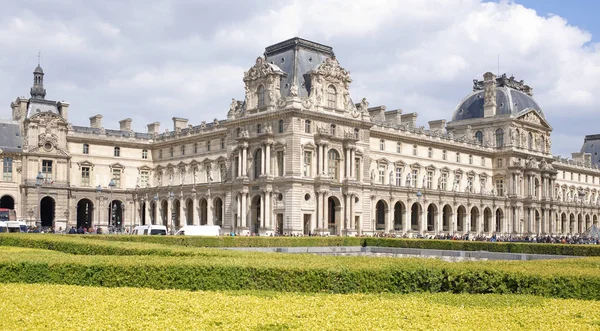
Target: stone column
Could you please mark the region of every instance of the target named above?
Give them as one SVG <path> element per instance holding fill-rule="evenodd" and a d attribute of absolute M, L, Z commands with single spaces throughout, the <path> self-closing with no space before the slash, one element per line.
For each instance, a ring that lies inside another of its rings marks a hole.
<path fill-rule="evenodd" d="M 207 217 L 206 224 L 209 225 L 214 225 L 214 221 L 213 202 L 211 196 L 207 196 L 206 198 L 207 204 Z"/>
<path fill-rule="evenodd" d="M 321 175 L 322 174 L 321 170 L 322 158 L 322 145 L 320 144 L 318 145 L 317 146 L 317 165 L 316 169 L 317 173 L 317 177 Z"/>
<path fill-rule="evenodd" d="M 265 216 L 265 220 L 264 225 L 265 223 L 265 228 L 267 228 L 271 229 L 271 218 L 270 220 L 271 212 L 271 196 L 270 198 L 271 193 L 268 191 L 264 193 L 265 198 L 264 207 L 265 205 L 265 210 L 264 214 Z"/>
<path fill-rule="evenodd" d="M 265 154 L 265 172 L 267 176 L 271 176 L 271 154 L 270 156 L 271 147 L 269 143 L 268 142 L 265 146 L 266 153 Z"/>
<path fill-rule="evenodd" d="M 351 228 L 352 230 L 356 230 L 357 225 L 356 222 L 355 207 L 356 209 L 355 202 L 355 197 L 356 196 L 352 195 L 350 197 L 350 204 L 351 208 L 350 215 L 350 220 Z"/>
<path fill-rule="evenodd" d="M 184 205 L 186 205 L 186 203 L 183 198 L 183 195 L 180 196 L 179 211 L 179 219 L 180 227 L 186 226 L 188 221 L 187 218 L 187 213 L 184 212 Z"/>
<path fill-rule="evenodd" d="M 242 176 L 247 176 L 247 148 L 248 147 L 244 146 L 242 152 Z"/>
<path fill-rule="evenodd" d="M 167 216 L 167 221 L 168 229 L 171 230 L 173 229 L 173 225 L 172 214 L 172 202 L 170 198 L 168 198 L 167 201 L 168 202 L 167 207 L 167 213 L 166 218 Z"/>
<path fill-rule="evenodd" d="M 243 175 L 242 163 L 243 159 L 242 150 L 241 148 L 238 152 L 238 172 L 237 177 L 242 177 Z"/>
<path fill-rule="evenodd" d="M 436 219 L 437 221 L 435 225 L 435 234 L 438 235 L 442 232 L 443 232 L 443 209 L 438 211 L 436 215 Z"/>
<path fill-rule="evenodd" d="M 390 204 L 386 209 L 385 211 L 387 215 L 387 219 L 385 229 L 388 234 L 393 228 L 393 208 L 390 207 L 394 204 L 392 204 L 392 200 L 390 198 Z"/>
<path fill-rule="evenodd" d="M 402 228 L 403 233 L 407 233 L 409 231 L 411 222 L 411 215 L 410 210 L 407 203 L 405 208 L 403 217 Z"/>
<path fill-rule="evenodd" d="M 321 228 L 322 210 L 321 194 L 320 192 L 316 192 L 316 197 L 315 202 L 316 200 L 315 209 L 316 213 L 315 218 L 316 218 L 315 225 L 316 229 Z"/>
<path fill-rule="evenodd" d="M 326 196 L 326 194 L 323 194 L 323 206 L 324 210 L 323 215 L 324 216 L 323 223 L 323 228 L 327 230 L 328 228 L 329 222 L 328 199 Z"/>
<path fill-rule="evenodd" d="M 193 219 L 192 224 L 195 225 L 199 225 L 199 221 L 198 204 L 198 200 L 195 192 L 192 197 L 193 201 L 193 208 L 192 217 Z"/>
<path fill-rule="evenodd" d="M 351 199 L 350 194 L 346 194 L 344 198 L 344 219 L 342 222 L 342 231 L 346 230 L 346 231 L 351 227 L 350 214 L 351 208 L 350 203 Z"/>
<path fill-rule="evenodd" d="M 352 178 L 356 178 L 356 173 L 355 175 L 356 170 L 355 163 L 355 150 L 356 149 L 352 148 L 350 150 L 350 177 Z"/>
<path fill-rule="evenodd" d="M 350 176 L 350 149 L 348 148 L 346 148 L 345 153 L 345 162 L 344 175 L 347 180 Z"/>
<path fill-rule="evenodd" d="M 247 204 L 246 197 L 247 193 L 241 193 L 241 208 L 240 212 L 241 220 L 242 227 L 246 227 L 250 228 L 248 223 L 247 220 Z"/>
<path fill-rule="evenodd" d="M 151 224 L 152 224 L 151 213 L 151 209 L 152 203 L 148 200 L 150 199 L 146 198 L 145 203 L 145 211 L 144 209 L 145 217 L 145 221 L 146 225 Z"/>

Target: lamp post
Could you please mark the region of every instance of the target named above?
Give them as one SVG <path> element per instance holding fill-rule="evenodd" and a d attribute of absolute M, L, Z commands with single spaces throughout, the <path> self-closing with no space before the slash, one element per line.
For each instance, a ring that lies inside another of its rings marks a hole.
<path fill-rule="evenodd" d="M 112 194 L 113 190 L 116 185 L 116 184 L 113 178 L 111 180 L 108 185 L 110 190 L 110 194 L 109 211 L 109 221 L 108 223 L 109 231 L 110 233 L 110 229 L 114 220 L 113 217 L 113 203 Z"/>
<path fill-rule="evenodd" d="M 140 220 L 139 224 L 141 225 L 145 225 L 146 220 L 145 217 L 145 211 L 147 207 L 145 205 L 146 199 L 143 195 L 140 199 Z M 142 224 L 142 219 L 144 222 L 144 224 Z M 134 225 L 135 227 L 135 224 Z"/>
<path fill-rule="evenodd" d="M 36 176 L 36 180 L 35 184 L 37 192 L 37 207 L 38 211 L 37 216 L 36 225 L 41 228 L 41 212 L 40 189 L 42 185 L 44 178 L 41 172 L 38 172 L 38 175 Z"/>
<path fill-rule="evenodd" d="M 173 208 L 173 203 L 175 196 L 173 192 L 171 191 L 170 190 L 168 197 L 170 203 L 171 209 L 171 221 L 170 230 L 173 230 L 175 214 L 175 212 Z"/>
<path fill-rule="evenodd" d="M 580 204 L 581 214 L 581 222 L 582 224 L 578 224 L 578 226 L 577 226 L 579 234 L 581 234 L 583 231 L 583 222 L 584 224 L 585 220 L 583 216 L 583 205 L 584 199 L 586 195 L 584 191 L 580 189 L 579 191 L 578 189 L 578 195 Z"/>

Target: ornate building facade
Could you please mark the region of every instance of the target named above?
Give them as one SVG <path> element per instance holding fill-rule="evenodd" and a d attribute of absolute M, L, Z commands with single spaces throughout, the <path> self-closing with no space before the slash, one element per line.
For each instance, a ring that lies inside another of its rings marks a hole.
<path fill-rule="evenodd" d="M 217 224 L 229 233 L 270 235 L 276 233 L 336 235 L 372 234 L 379 232 L 403 234 L 578 234 L 597 223 L 600 212 L 600 173 L 589 152 L 574 153 L 571 161 L 551 155 L 551 127 L 532 95 L 532 88 L 513 78 L 485 73 L 482 80 L 474 80 L 473 90 L 457 105 L 451 120 L 430 121 L 428 129 L 417 125 L 417 114 L 388 109 L 384 106 L 371 107 L 365 98 L 356 104 L 350 97 L 351 74 L 338 63 L 331 47 L 296 38 L 269 46 L 244 75 L 245 100 L 232 100 L 226 119 L 191 126 L 185 118 L 173 117 L 173 129 L 160 132 L 160 122 L 148 124 L 148 133 L 133 132 L 130 118 L 120 121 L 119 130 L 104 129 L 101 115 L 91 116 L 89 126 L 75 126 L 68 122 L 69 103 L 46 100 L 41 67 L 35 68 L 31 98 L 19 97 L 11 104 L 13 120 L 1 122 L 0 154 L 3 178 L 0 182 L 1 207 L 16 208 L 18 218 L 47 227 L 88 226 L 120 228 L 143 224 L 165 224 L 172 230 L 187 224 Z"/>

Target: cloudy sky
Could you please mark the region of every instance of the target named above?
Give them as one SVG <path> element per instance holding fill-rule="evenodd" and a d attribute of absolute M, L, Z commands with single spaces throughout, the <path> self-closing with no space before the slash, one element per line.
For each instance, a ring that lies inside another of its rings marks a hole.
<path fill-rule="evenodd" d="M 146 131 L 145 124 L 161 121 L 161 130 L 172 129 L 172 116 L 188 118 L 192 124 L 225 118 L 232 97 L 243 100 L 243 74 L 267 46 L 297 36 L 332 46 L 342 66 L 349 70 L 353 78 L 351 93 L 355 101 L 365 96 L 372 106 L 381 105 L 419 114 L 418 124 L 427 126 L 427 121 L 441 118 L 450 119 L 458 102 L 471 91 L 473 79 L 488 71 L 497 72 L 500 57 L 500 71 L 530 84 L 553 129 L 553 153 L 564 157 L 580 149 L 585 134 L 600 133 L 596 120 L 600 106 L 600 51 L 593 32 L 600 31 L 596 18 L 592 16 L 598 9 L 594 1 L 548 1 L 484 2 L 476 0 L 413 0 L 325 1 L 321 0 L 255 1 L 198 0 L 160 1 L 69 1 L 65 0 L 31 1 L 0 0 L 0 103 L 0 118 L 10 118 L 10 102 L 21 96 L 28 96 L 38 51 L 41 51 L 48 99 L 71 102 L 69 121 L 76 125 L 88 125 L 90 116 L 101 112 L 104 128 L 118 128 L 118 120 L 131 117 L 135 131 Z"/>

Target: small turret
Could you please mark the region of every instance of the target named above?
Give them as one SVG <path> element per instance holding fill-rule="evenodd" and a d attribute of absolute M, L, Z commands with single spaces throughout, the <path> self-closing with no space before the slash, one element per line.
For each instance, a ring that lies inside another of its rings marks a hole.
<path fill-rule="evenodd" d="M 44 73 L 38 62 L 38 66 L 35 69 L 33 73 L 34 75 L 34 83 L 30 91 L 30 94 L 32 98 L 37 99 L 45 99 L 46 91 L 44 88 L 43 83 L 43 79 Z"/>

